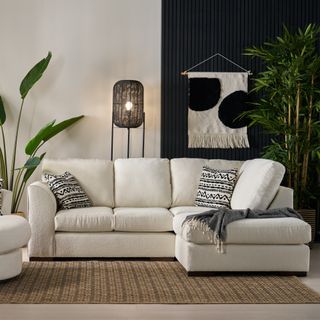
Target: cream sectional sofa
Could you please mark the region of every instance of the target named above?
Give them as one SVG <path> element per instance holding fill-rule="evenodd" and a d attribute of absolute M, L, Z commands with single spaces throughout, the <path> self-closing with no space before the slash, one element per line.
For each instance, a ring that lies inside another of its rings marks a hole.
<path fill-rule="evenodd" d="M 307 272 L 309 268 L 309 247 L 305 244 L 309 242 L 311 237 L 310 225 L 300 220 L 293 218 L 261 219 L 248 219 L 234 222 L 228 225 L 225 246 L 225 253 L 219 253 L 206 234 L 180 227 L 188 214 L 209 210 L 193 205 L 202 168 L 205 164 L 216 169 L 238 168 L 240 175 L 231 202 L 232 208 L 272 208 L 293 206 L 293 190 L 279 186 L 285 169 L 279 164 L 268 160 L 256 159 L 243 162 L 239 161 L 195 159 L 138 159 L 134 158 L 111 161 L 70 159 L 66 160 L 44 160 L 42 170 L 58 174 L 69 171 L 76 177 L 94 204 L 93 208 L 87 208 L 57 211 L 56 200 L 46 184 L 38 181 L 31 184 L 28 189 L 28 210 L 32 233 L 29 245 L 29 255 L 31 259 L 49 258 L 114 257 L 138 257 L 177 258 L 188 272 L 217 271 L 268 271 Z"/>

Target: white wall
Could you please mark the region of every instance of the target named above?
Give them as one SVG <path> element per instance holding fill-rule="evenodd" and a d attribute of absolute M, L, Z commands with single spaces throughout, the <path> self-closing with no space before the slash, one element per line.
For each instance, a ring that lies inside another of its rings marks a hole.
<path fill-rule="evenodd" d="M 83 158 L 110 158 L 110 132 L 111 122 L 112 88 L 115 82 L 122 79 L 137 79 L 143 83 L 145 91 L 146 133 L 146 157 L 160 156 L 160 76 L 161 34 L 161 0 L 0 0 L 0 92 L 6 103 L 8 120 L 6 124 L 7 138 L 11 143 L 13 139 L 13 129 L 19 105 L 19 85 L 26 72 L 37 62 L 45 56 L 50 49 L 54 55 L 47 70 L 40 82 L 35 86 L 26 101 L 19 144 L 20 152 L 28 140 L 46 123 L 54 119 L 61 121 L 68 117 L 84 114 L 86 118 L 56 138 L 43 148 L 50 158 L 78 157 Z M 116 129 L 115 158 L 126 156 L 126 129 Z M 141 156 L 141 130 L 136 130 L 132 135 L 132 156 Z M 26 160 L 21 151 L 18 158 L 20 165 Z"/>

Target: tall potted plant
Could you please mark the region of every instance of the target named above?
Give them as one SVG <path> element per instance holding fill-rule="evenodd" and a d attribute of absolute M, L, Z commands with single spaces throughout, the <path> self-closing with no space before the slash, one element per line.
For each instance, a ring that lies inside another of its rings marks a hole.
<path fill-rule="evenodd" d="M 25 164 L 19 167 L 16 166 L 16 160 L 19 132 L 21 120 L 24 108 L 25 100 L 29 92 L 36 82 L 41 78 L 49 63 L 52 56 L 50 51 L 47 56 L 47 57 L 38 62 L 27 74 L 21 82 L 20 89 L 21 102 L 16 125 L 15 136 L 13 142 L 13 150 L 11 160 L 11 164 L 9 164 L 7 154 L 7 146 L 4 125 L 6 121 L 6 114 L 3 100 L 0 95 L 0 127 L 2 142 L 2 147 L 0 147 L 0 175 L 3 180 L 3 188 L 12 191 L 12 213 L 17 211 L 23 195 L 27 182 L 38 166 L 46 153 L 38 154 L 39 149 L 50 139 L 76 122 L 82 118 L 82 115 L 77 117 L 71 118 L 56 124 L 55 119 L 46 125 L 29 141 L 25 147 L 25 153 L 27 157 Z"/>
<path fill-rule="evenodd" d="M 315 200 L 320 197 L 317 175 L 320 169 L 320 56 L 317 49 L 320 31 L 318 26 L 310 24 L 304 30 L 298 29 L 296 33 L 291 33 L 284 27 L 283 35 L 278 37 L 273 42 L 266 42 L 260 47 L 253 47 L 246 50 L 246 55 L 259 58 L 263 61 L 266 70 L 259 73 L 255 79 L 253 91 L 257 92 L 260 98 L 255 104 L 255 108 L 245 113 L 251 121 L 251 125 L 259 124 L 275 137 L 269 146 L 264 149 L 263 156 L 283 163 L 287 169 L 287 186 L 294 188 L 294 204 L 296 209 L 307 208 L 315 208 Z"/>

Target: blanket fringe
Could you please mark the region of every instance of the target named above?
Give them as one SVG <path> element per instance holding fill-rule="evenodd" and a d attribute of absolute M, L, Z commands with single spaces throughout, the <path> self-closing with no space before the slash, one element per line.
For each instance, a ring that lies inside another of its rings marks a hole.
<path fill-rule="evenodd" d="M 218 253 L 225 253 L 223 242 L 219 237 L 217 233 L 213 232 L 208 226 L 207 224 L 200 220 L 195 218 L 192 218 L 192 219 L 187 222 L 189 223 L 184 224 L 183 227 L 184 229 L 187 225 L 192 230 L 200 231 L 204 234 L 207 233 L 210 242 L 216 245 L 216 249 Z"/>
<path fill-rule="evenodd" d="M 247 134 L 211 134 L 209 135 L 193 134 L 188 133 L 188 147 L 191 148 L 248 148 L 250 147 L 248 138 Z"/>

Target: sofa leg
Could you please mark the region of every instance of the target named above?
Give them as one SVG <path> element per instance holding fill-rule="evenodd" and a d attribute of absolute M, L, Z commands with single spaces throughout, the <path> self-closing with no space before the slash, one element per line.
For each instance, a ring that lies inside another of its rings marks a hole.
<path fill-rule="evenodd" d="M 294 274 L 292 275 L 296 275 L 298 277 L 306 277 L 307 276 L 307 272 L 297 272 Z"/>
<path fill-rule="evenodd" d="M 48 261 L 54 261 L 54 258 L 52 257 L 29 257 L 29 261 L 31 262 L 36 261 L 45 261 L 43 262 Z"/>

